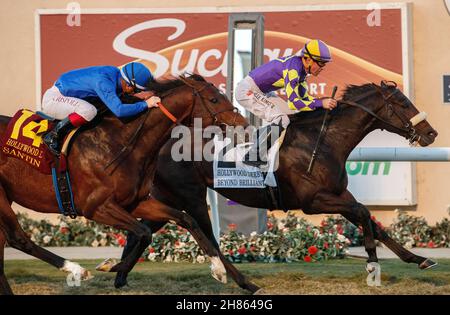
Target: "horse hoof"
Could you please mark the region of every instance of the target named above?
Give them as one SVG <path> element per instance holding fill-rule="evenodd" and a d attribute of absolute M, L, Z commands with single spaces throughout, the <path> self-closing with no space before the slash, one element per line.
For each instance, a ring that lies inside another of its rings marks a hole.
<path fill-rule="evenodd" d="M 438 263 L 435 262 L 430 259 L 426 259 L 426 260 L 422 262 L 419 266 L 419 268 L 423 270 L 431 268 L 435 266 L 437 266 Z"/>
<path fill-rule="evenodd" d="M 269 294 L 263 289 L 262 288 L 258 289 L 255 293 L 254 291 L 253 295 L 265 295 Z"/>
<path fill-rule="evenodd" d="M 107 259 L 106 259 L 98 265 L 97 264 L 96 269 L 97 271 L 106 272 L 110 272 L 113 267 L 117 264 L 117 261 L 115 259 L 109 258 Z"/>
<path fill-rule="evenodd" d="M 226 270 L 222 262 L 221 262 L 220 258 L 216 257 L 211 257 L 211 273 L 213 277 L 213 278 L 222 283 L 225 284 L 227 283 L 227 279 Z"/>
<path fill-rule="evenodd" d="M 93 279 L 94 277 L 91 273 L 90 271 L 86 270 L 82 273 L 81 278 L 82 281 L 87 281 Z"/>
<path fill-rule="evenodd" d="M 377 287 L 381 286 L 381 269 L 380 265 L 376 262 L 371 262 L 366 265 L 366 270 L 368 273 L 368 275 L 366 279 L 367 285 L 370 287 Z"/>
<path fill-rule="evenodd" d="M 119 273 L 118 273 L 115 280 L 114 285 L 116 289 L 119 289 L 123 287 L 128 285 L 127 281 L 127 277 L 126 275 L 122 275 Z"/>
<path fill-rule="evenodd" d="M 380 269 L 380 265 L 378 263 L 374 262 L 371 262 L 366 265 L 366 270 L 369 274 L 373 272 L 378 269 Z"/>

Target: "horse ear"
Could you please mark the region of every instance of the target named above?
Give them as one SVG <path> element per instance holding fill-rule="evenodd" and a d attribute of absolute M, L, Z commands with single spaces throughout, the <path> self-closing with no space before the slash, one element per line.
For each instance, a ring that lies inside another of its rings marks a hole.
<path fill-rule="evenodd" d="M 380 86 L 384 89 L 388 86 L 387 83 L 387 81 L 386 80 L 382 80 L 380 84 Z"/>

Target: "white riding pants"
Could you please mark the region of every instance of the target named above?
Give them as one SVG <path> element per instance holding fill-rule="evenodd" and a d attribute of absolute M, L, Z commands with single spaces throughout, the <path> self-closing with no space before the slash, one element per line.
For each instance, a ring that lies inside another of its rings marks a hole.
<path fill-rule="evenodd" d="M 72 113 L 76 113 L 82 117 L 87 121 L 91 121 L 95 117 L 97 113 L 97 109 L 93 105 L 86 101 L 78 98 L 72 97 L 68 97 L 61 94 L 59 90 L 56 86 L 52 86 L 51 88 L 46 91 L 43 97 L 42 106 L 42 111 L 46 114 L 59 120 L 65 119 L 67 117 Z"/>
<path fill-rule="evenodd" d="M 269 96 L 263 93 L 258 87 L 254 81 L 250 76 L 247 76 L 238 83 L 235 92 L 235 97 L 239 104 L 258 117 L 270 123 L 279 124 L 280 122 L 285 129 L 290 122 L 290 121 L 287 115 L 296 113 L 298 111 L 290 109 L 286 101 L 274 94 L 273 96 Z"/>

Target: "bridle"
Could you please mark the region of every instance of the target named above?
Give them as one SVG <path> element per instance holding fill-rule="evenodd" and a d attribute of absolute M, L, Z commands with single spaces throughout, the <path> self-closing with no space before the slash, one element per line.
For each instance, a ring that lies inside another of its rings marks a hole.
<path fill-rule="evenodd" d="M 221 113 L 233 111 L 235 115 L 232 125 L 235 123 L 238 116 L 238 110 L 234 107 L 231 109 L 226 109 L 219 111 L 215 111 L 207 105 L 204 98 L 201 94 L 202 91 L 213 84 L 207 82 L 199 89 L 194 86 L 184 77 L 179 77 L 180 80 L 186 85 L 192 88 L 194 99 L 189 116 L 190 116 L 191 125 L 194 121 L 193 116 L 197 98 L 200 98 L 202 106 L 209 114 L 213 120 L 213 125 L 222 125 L 229 126 L 228 124 L 218 119 L 217 115 L 221 114 Z M 116 166 L 111 172 L 110 176 L 117 167 L 132 150 L 131 150 L 141 134 L 146 121 L 151 111 L 147 110 L 137 128 L 127 143 L 119 152 L 104 168 L 104 171 L 117 161 L 119 161 Z M 180 118 L 182 119 L 177 118 L 161 104 L 158 105 L 160 109 L 175 125 L 181 125 L 181 123 L 187 116 Z M 161 99 L 170 95 L 177 89 L 184 86 L 180 86 L 173 89 L 162 95 L 161 94 Z"/>
<path fill-rule="evenodd" d="M 344 101 L 340 99 L 339 103 L 344 104 L 351 106 L 360 108 L 378 120 L 394 129 L 407 134 L 410 144 L 412 144 L 419 140 L 420 137 L 417 133 L 414 127 L 422 121 L 426 119 L 427 116 L 425 112 L 420 112 L 416 115 L 408 120 L 407 120 L 395 110 L 395 107 L 392 103 L 392 97 L 400 92 L 395 82 L 389 81 L 393 83 L 394 90 L 387 95 L 385 95 L 385 91 L 383 91 L 383 86 L 381 87 L 373 83 L 372 84 L 375 88 L 375 89 L 357 97 L 356 99 Z M 370 96 L 378 92 L 383 98 L 385 107 L 390 116 L 395 115 L 402 123 L 402 127 L 395 126 L 395 125 L 380 116 L 365 106 L 358 103 L 357 102 Z M 408 105 L 404 103 L 400 106 L 407 107 Z M 382 86 L 384 83 L 382 81 Z"/>
<path fill-rule="evenodd" d="M 231 125 L 234 125 L 238 116 L 238 109 L 234 105 L 232 109 L 227 109 L 216 111 L 208 106 L 205 101 L 205 97 L 201 95 L 201 92 L 208 87 L 213 85 L 207 81 L 202 87 L 198 89 L 193 85 L 184 77 L 178 78 L 188 86 L 192 88 L 194 97 L 193 105 L 192 106 L 191 117 L 190 121 L 193 122 L 193 111 L 195 107 L 197 98 L 199 98 L 201 102 L 202 107 L 208 112 L 211 117 L 213 121 L 213 125 L 219 125 L 230 126 L 224 122 L 219 120 L 217 116 L 218 115 L 225 112 L 229 112 L 233 111 L 235 113 L 233 121 Z"/>

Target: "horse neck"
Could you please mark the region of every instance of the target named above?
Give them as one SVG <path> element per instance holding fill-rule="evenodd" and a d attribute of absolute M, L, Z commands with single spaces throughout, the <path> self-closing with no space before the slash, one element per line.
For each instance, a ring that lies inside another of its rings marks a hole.
<path fill-rule="evenodd" d="M 342 108 L 341 112 L 333 119 L 327 132 L 326 138 L 334 142 L 335 146 L 335 152 L 337 153 L 341 160 L 345 162 L 352 151 L 369 133 L 377 129 L 376 120 L 372 115 L 359 108 L 343 104 L 341 104 Z M 382 105 L 382 97 L 377 95 L 360 101 L 358 103 L 376 113 Z"/>
<path fill-rule="evenodd" d="M 139 140 L 141 146 L 146 149 L 141 153 L 145 156 L 153 152 L 156 147 L 160 147 L 169 139 L 172 129 L 177 125 L 159 108 L 152 108 L 146 121 L 142 131 L 143 136 Z M 171 94 L 161 100 L 165 108 L 176 118 L 178 122 L 182 124 L 188 120 L 193 112 L 194 101 L 193 94 L 188 92 L 191 89 L 187 86 L 178 89 L 177 93 Z"/>

